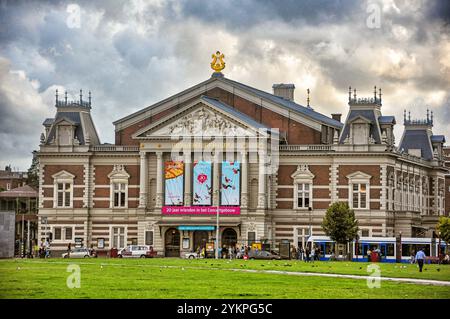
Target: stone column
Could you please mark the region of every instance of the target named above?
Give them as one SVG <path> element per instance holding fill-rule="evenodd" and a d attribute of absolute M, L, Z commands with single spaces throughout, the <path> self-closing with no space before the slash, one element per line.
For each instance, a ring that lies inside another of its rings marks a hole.
<path fill-rule="evenodd" d="M 190 206 L 191 204 L 192 195 L 191 186 L 192 183 L 191 178 L 191 154 L 189 153 L 190 154 L 185 154 L 184 159 L 184 170 L 185 174 L 184 185 L 184 206 Z"/>
<path fill-rule="evenodd" d="M 259 168 L 258 189 L 258 203 L 257 208 L 260 209 L 264 209 L 266 206 L 266 181 L 265 176 L 266 178 L 265 171 L 265 153 L 260 151 L 259 156 L 259 164 L 258 162 Z"/>
<path fill-rule="evenodd" d="M 161 152 L 156 152 L 157 160 L 157 173 L 156 188 L 156 192 L 155 207 L 160 208 L 162 207 L 163 203 L 163 180 L 164 176 L 163 171 L 163 153 Z"/>
<path fill-rule="evenodd" d="M 242 150 L 241 155 L 241 172 L 242 176 L 241 195 L 241 207 L 243 208 L 247 208 L 248 206 L 248 171 L 247 152 Z"/>
<path fill-rule="evenodd" d="M 139 208 L 145 208 L 147 203 L 147 165 L 148 167 L 147 160 L 147 155 L 145 151 L 141 151 L 140 154 L 140 183 L 139 204 Z"/>

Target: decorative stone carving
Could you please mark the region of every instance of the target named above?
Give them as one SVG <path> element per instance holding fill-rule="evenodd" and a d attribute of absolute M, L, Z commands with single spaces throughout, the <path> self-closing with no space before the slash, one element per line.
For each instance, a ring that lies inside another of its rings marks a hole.
<path fill-rule="evenodd" d="M 250 134 L 243 128 L 238 126 L 220 115 L 202 106 L 201 108 L 191 113 L 184 116 L 175 123 L 169 126 L 148 134 L 149 135 L 161 135 L 190 136 L 194 135 L 203 136 L 228 136 L 226 135 L 235 136 L 245 136 Z"/>

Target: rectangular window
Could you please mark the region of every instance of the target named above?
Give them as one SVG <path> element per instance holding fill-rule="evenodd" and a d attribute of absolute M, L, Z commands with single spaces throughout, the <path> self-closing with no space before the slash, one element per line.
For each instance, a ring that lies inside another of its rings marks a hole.
<path fill-rule="evenodd" d="M 66 227 L 65 230 L 65 240 L 72 240 L 72 227 Z"/>
<path fill-rule="evenodd" d="M 367 208 L 367 184 L 363 183 L 357 183 L 352 185 L 352 203 L 353 207 L 351 208 Z"/>
<path fill-rule="evenodd" d="M 300 183 L 295 185 L 297 185 L 297 208 L 308 208 L 310 207 L 311 197 L 311 184 L 307 183 Z"/>
<path fill-rule="evenodd" d="M 55 227 L 53 231 L 54 234 L 53 235 L 54 240 L 60 240 L 62 239 L 61 232 L 62 234 L 61 227 Z"/>
<path fill-rule="evenodd" d="M 153 231 L 146 231 L 145 234 L 145 244 L 148 245 L 153 245 Z"/>
<path fill-rule="evenodd" d="M 9 183 L 6 184 L 6 189 L 9 190 L 11 189 L 11 184 Z"/>
<path fill-rule="evenodd" d="M 114 183 L 113 186 L 113 207 L 116 208 L 122 208 L 126 207 L 126 184 L 124 183 Z"/>
<path fill-rule="evenodd" d="M 70 207 L 71 205 L 71 183 L 58 183 L 57 186 L 57 207 Z"/>
<path fill-rule="evenodd" d="M 123 227 L 113 227 L 112 230 L 112 247 L 117 248 L 124 248 L 125 246 L 125 228 Z"/>

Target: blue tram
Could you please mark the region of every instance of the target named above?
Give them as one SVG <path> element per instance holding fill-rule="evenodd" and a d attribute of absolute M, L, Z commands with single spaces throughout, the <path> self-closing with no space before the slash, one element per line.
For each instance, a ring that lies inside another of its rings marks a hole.
<path fill-rule="evenodd" d="M 398 251 L 395 237 L 361 237 L 358 241 L 354 241 L 348 244 L 347 251 L 352 251 L 353 261 L 368 261 L 368 251 L 375 251 L 379 252 L 380 260 L 382 262 L 396 262 L 397 254 L 401 254 L 401 262 L 410 262 L 413 254 L 414 255 L 421 247 L 427 256 L 437 256 L 439 250 L 438 247 L 439 243 L 437 239 L 433 248 L 432 246 L 434 240 L 430 238 L 413 238 L 403 237 L 401 241 L 401 251 Z M 324 236 L 310 236 L 307 241 L 309 247 L 313 246 L 320 249 L 320 260 L 329 260 L 334 253 L 334 248 L 335 242 L 328 237 Z M 338 259 L 343 258 L 344 250 L 345 247 L 341 246 L 338 249 L 339 256 L 334 256 Z M 441 240 L 441 252 L 445 252 L 445 242 Z"/>

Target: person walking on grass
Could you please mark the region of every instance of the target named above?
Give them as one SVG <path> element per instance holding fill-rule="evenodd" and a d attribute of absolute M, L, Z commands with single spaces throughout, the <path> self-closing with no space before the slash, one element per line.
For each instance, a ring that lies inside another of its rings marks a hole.
<path fill-rule="evenodd" d="M 420 250 L 416 253 L 415 259 L 417 262 L 419 266 L 419 272 L 422 272 L 422 270 L 424 262 L 426 256 L 422 249 L 418 249 Z"/>

